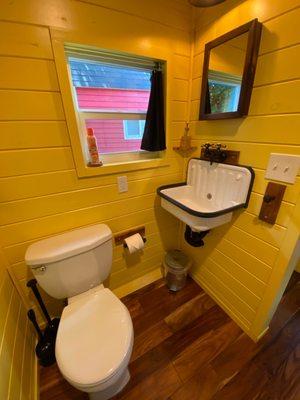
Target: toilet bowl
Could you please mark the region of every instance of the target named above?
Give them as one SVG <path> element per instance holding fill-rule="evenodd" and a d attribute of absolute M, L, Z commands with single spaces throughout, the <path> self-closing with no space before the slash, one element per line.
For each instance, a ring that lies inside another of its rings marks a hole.
<path fill-rule="evenodd" d="M 102 284 L 109 274 L 112 262 L 112 233 L 106 225 L 102 224 L 79 229 L 49 238 L 31 245 L 27 250 L 25 258 L 37 280 L 44 290 L 55 298 L 68 298 L 68 304 L 63 310 L 57 334 L 55 352 L 58 367 L 66 380 L 77 389 L 88 393 L 91 400 L 108 400 L 122 390 L 128 382 L 130 377 L 128 366 L 132 351 L 133 341 L 133 329 L 131 317 L 126 307 L 108 288 L 104 288 Z"/>
<path fill-rule="evenodd" d="M 73 298 L 63 310 L 56 340 L 56 357 L 58 366 L 62 374 L 69 383 L 78 389 L 90 393 L 92 399 L 106 400 L 120 391 L 129 380 L 128 365 L 132 350 L 133 340 L 133 329 L 130 315 L 127 309 L 123 304 L 109 289 L 105 289 L 102 286 L 83 297 L 78 299 Z"/>

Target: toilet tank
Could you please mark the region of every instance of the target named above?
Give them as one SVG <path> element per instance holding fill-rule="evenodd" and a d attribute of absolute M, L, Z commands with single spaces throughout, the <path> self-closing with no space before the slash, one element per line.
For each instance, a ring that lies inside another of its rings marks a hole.
<path fill-rule="evenodd" d="M 108 277 L 111 270 L 112 262 L 112 233 L 109 227 L 103 224 L 100 224 L 78 229 L 57 235 L 37 242 L 31 245 L 27 250 L 25 256 L 25 261 L 32 271 L 40 286 L 51 296 L 58 299 L 67 298 L 80 294 L 100 284 Z"/>

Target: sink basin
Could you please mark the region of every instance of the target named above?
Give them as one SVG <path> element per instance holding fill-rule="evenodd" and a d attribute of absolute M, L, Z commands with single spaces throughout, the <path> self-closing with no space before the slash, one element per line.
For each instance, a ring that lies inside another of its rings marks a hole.
<path fill-rule="evenodd" d="M 161 199 L 161 206 L 186 224 L 190 226 L 193 231 L 197 232 L 210 230 L 210 229 L 224 224 L 230 221 L 234 210 L 241 208 L 247 208 L 254 178 L 254 172 L 251 167 L 218 163 L 211 163 L 208 161 L 194 158 L 189 161 L 186 182 L 162 186 L 158 188 L 157 192 Z"/>

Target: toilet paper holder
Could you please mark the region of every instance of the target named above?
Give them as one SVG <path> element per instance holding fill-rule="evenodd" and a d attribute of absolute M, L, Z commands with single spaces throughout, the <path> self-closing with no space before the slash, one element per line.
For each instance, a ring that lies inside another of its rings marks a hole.
<path fill-rule="evenodd" d="M 116 246 L 122 244 L 124 248 L 127 248 L 127 244 L 125 243 L 125 239 L 130 236 L 138 233 L 139 234 L 140 234 L 144 242 L 144 244 L 147 240 L 145 236 L 145 227 L 143 226 L 136 228 L 125 231 L 119 233 L 114 236 Z"/>

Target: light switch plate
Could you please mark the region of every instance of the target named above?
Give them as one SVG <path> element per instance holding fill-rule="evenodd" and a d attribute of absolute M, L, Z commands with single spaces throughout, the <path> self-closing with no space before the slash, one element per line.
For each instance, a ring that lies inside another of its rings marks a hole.
<path fill-rule="evenodd" d="M 119 193 L 127 192 L 128 190 L 128 185 L 127 176 L 120 176 L 117 178 L 118 184 L 118 189 Z"/>
<path fill-rule="evenodd" d="M 294 183 L 300 167 L 300 156 L 296 155 L 275 153 L 271 153 L 268 165 L 265 176 L 266 179 L 270 179 L 279 181 L 287 183 Z"/>

